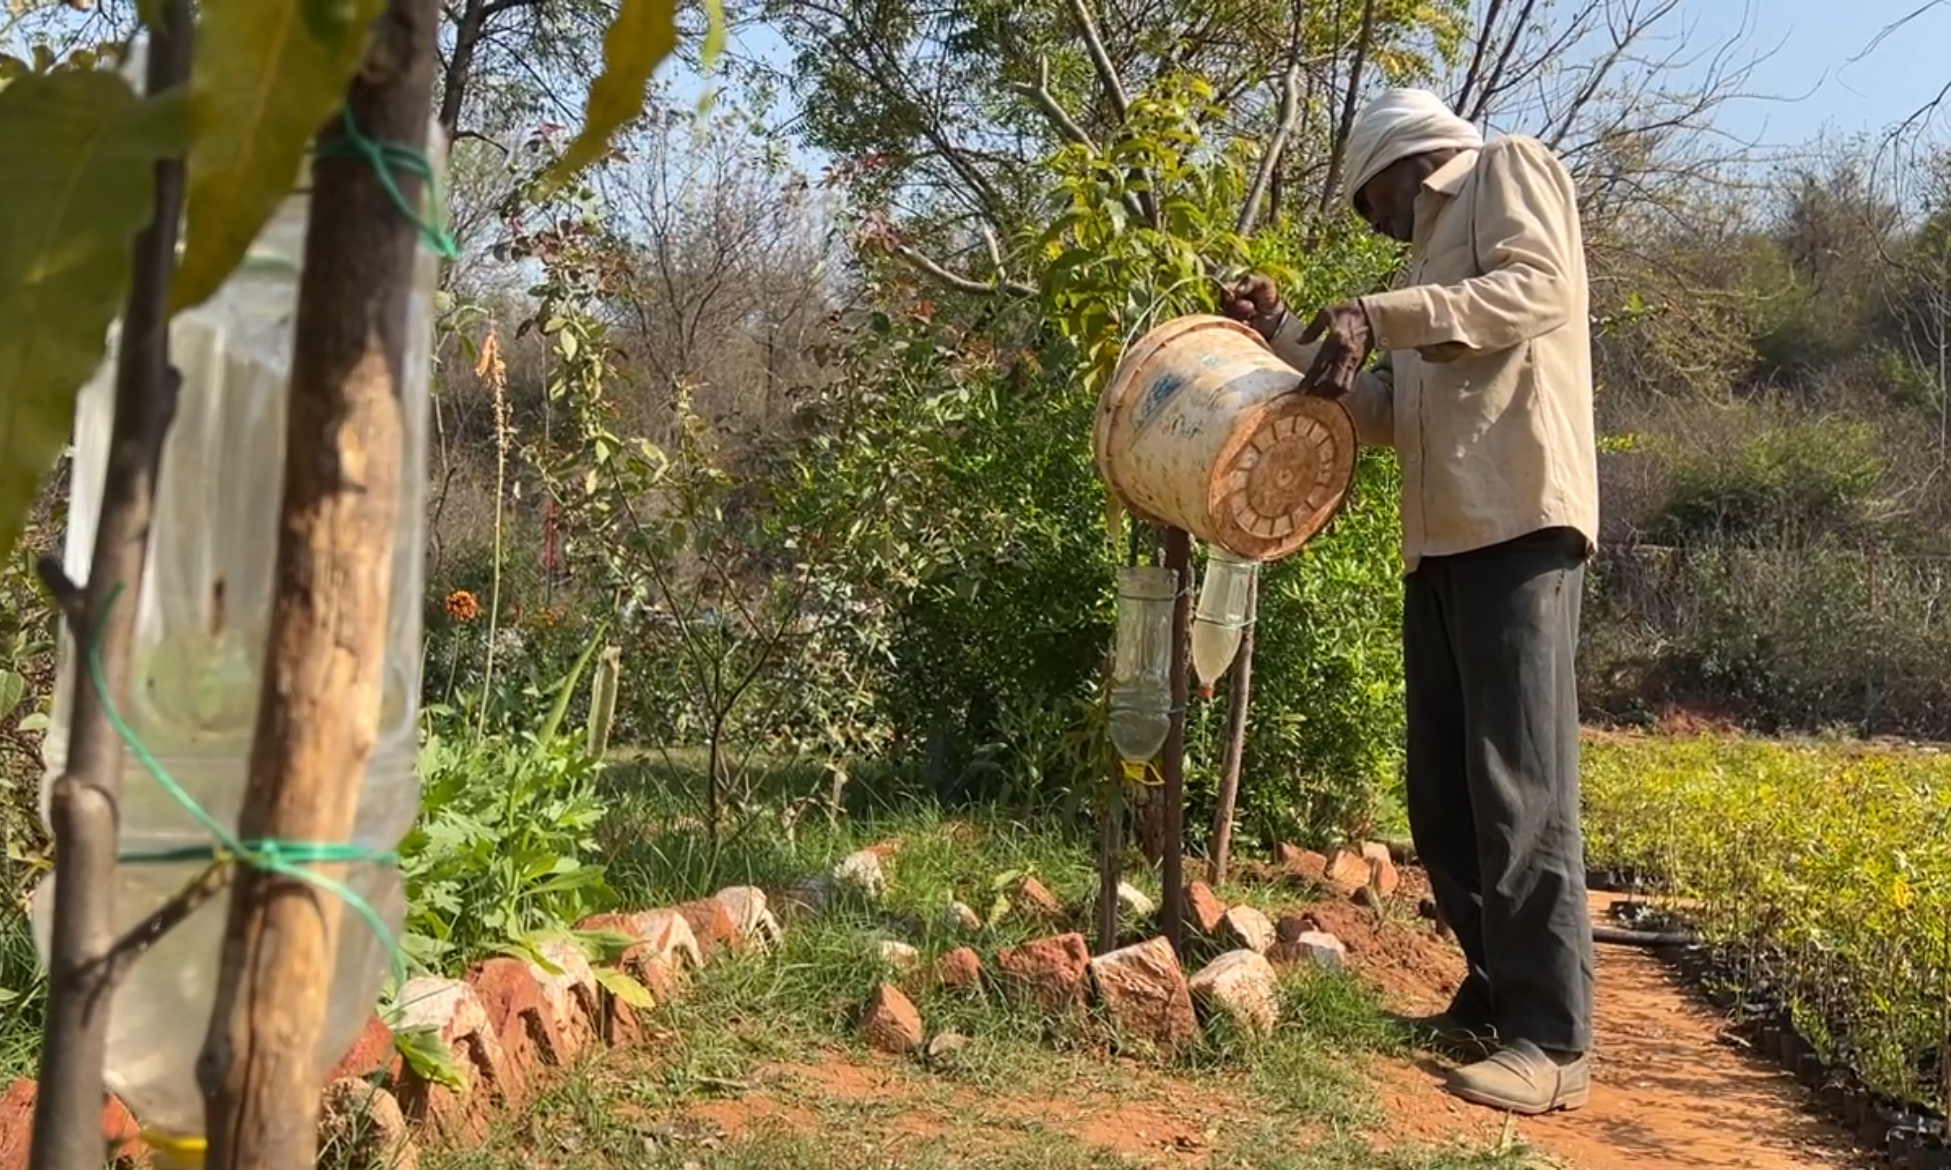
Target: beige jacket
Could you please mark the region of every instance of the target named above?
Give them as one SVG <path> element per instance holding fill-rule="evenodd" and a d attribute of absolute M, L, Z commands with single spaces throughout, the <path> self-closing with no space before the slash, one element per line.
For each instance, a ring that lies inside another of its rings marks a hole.
<path fill-rule="evenodd" d="M 1407 287 L 1363 298 L 1378 349 L 1386 355 L 1373 374 L 1363 373 L 1346 401 L 1363 442 L 1395 447 L 1402 467 L 1402 551 L 1406 572 L 1414 573 L 1422 557 L 1469 552 L 1549 527 L 1568 526 L 1597 541 L 1598 509 L 1587 277 L 1574 186 L 1568 172 L 1543 144 L 1529 137 L 1503 137 L 1451 160 L 1428 178 L 1417 206 Z M 1288 363 L 1306 371 L 1319 345 L 1297 345 L 1307 320 L 1290 315 L 1274 333 L 1271 346 Z"/>

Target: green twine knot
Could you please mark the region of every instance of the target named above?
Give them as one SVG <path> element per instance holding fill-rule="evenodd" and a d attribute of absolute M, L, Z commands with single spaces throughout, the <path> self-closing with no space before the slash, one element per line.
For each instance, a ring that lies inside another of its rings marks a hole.
<path fill-rule="evenodd" d="M 446 229 L 414 208 L 401 190 L 394 173 L 400 171 L 420 178 L 425 185 L 428 205 L 438 207 L 438 177 L 424 155 L 397 144 L 381 142 L 366 135 L 358 126 L 349 108 L 341 108 L 343 137 L 330 142 L 319 142 L 314 151 L 314 158 L 362 159 L 368 162 L 397 210 L 416 227 L 427 246 L 443 259 L 454 262 L 459 256 L 457 244 Z"/>
<path fill-rule="evenodd" d="M 371 849 L 354 844 L 240 839 L 208 813 L 167 771 L 120 714 L 113 701 L 100 658 L 100 641 L 107 621 L 99 621 L 90 635 L 86 658 L 91 686 L 113 730 L 149 775 L 212 837 L 214 843 L 153 850 L 133 850 L 120 853 L 117 860 L 132 864 L 162 864 L 198 861 L 241 864 L 309 884 L 343 901 L 386 946 L 395 981 L 404 983 L 405 971 L 401 949 L 375 908 L 346 884 L 316 872 L 311 866 L 338 863 L 398 865 L 397 852 Z M 112 608 L 122 588 L 118 585 L 104 604 L 104 615 Z"/>

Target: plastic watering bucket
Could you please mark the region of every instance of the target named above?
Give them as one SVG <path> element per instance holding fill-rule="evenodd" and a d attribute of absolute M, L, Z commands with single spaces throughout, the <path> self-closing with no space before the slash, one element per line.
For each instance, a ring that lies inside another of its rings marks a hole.
<path fill-rule="evenodd" d="M 1144 519 L 1184 529 L 1198 539 L 1243 558 L 1266 561 L 1291 555 L 1323 528 L 1342 504 L 1352 481 L 1357 443 L 1351 418 L 1340 401 L 1294 392 L 1302 374 L 1280 360 L 1253 329 L 1223 317 L 1193 314 L 1156 326 L 1127 350 L 1102 394 L 1094 427 L 1094 453 L 1099 472 L 1127 509 Z"/>

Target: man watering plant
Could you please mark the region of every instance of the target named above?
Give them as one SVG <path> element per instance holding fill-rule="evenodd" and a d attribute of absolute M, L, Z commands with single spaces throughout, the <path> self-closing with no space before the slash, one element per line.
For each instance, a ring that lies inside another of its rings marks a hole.
<path fill-rule="evenodd" d="M 1468 1101 L 1530 1115 L 1585 1104 L 1589 1091 L 1593 961 L 1579 820 L 1579 725 L 1574 671 L 1583 571 L 1597 535 L 1597 488 L 1586 272 L 1574 186 L 1563 164 L 1535 139 L 1507 136 L 1490 143 L 1429 92 L 1398 88 L 1381 94 L 1355 119 L 1347 148 L 1347 189 L 1356 212 L 1377 231 L 1412 246 L 1406 287 L 1323 308 L 1303 327 L 1265 277 L 1250 277 L 1230 291 L 1227 312 L 1255 326 L 1287 362 L 1305 371 L 1304 390 L 1343 399 L 1364 442 L 1394 446 L 1402 468 L 1408 815 L 1438 903 L 1468 959 L 1469 973 L 1445 1012 L 1417 1022 L 1429 1037 L 1472 1054 L 1450 1077 L 1450 1091 Z M 1385 355 L 1373 374 L 1361 369 L 1373 349 Z"/>

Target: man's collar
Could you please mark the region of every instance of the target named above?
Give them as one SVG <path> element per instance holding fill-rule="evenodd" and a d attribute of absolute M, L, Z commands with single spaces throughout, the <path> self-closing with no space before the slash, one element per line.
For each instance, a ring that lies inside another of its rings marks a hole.
<path fill-rule="evenodd" d="M 1458 193 L 1466 176 L 1470 174 L 1480 153 L 1480 149 L 1469 149 L 1461 152 L 1431 173 L 1422 183 L 1424 189 L 1446 196 L 1453 197 Z"/>

